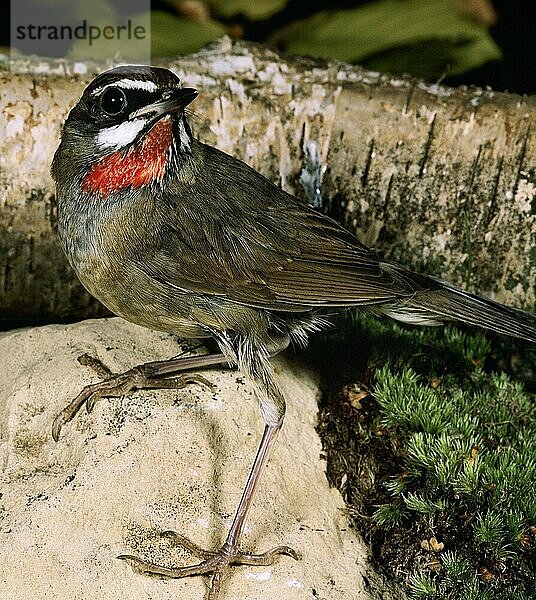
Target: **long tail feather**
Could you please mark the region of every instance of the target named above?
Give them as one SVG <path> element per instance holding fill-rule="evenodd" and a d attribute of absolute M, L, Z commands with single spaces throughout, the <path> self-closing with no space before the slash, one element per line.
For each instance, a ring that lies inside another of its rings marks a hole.
<path fill-rule="evenodd" d="M 416 324 L 439 325 L 445 321 L 456 320 L 481 327 L 502 334 L 523 339 L 536 343 L 536 316 L 518 309 L 512 308 L 462 290 L 454 286 L 431 277 L 415 274 L 391 263 L 386 263 L 381 265 L 398 278 L 414 285 L 415 292 L 412 296 L 399 301 L 378 306 L 376 310 L 398 320 Z"/>

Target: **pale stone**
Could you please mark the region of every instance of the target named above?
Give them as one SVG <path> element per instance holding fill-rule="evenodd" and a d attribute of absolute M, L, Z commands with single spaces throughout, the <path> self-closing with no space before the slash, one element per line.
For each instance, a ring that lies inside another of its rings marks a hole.
<path fill-rule="evenodd" d="M 193 563 L 192 557 L 157 534 L 173 528 L 203 546 L 214 547 L 222 541 L 229 526 L 262 431 L 262 421 L 246 381 L 234 370 L 206 370 L 205 375 L 218 386 L 216 392 L 195 384 L 180 390 L 138 392 L 128 398 L 99 401 L 90 417 L 84 411 L 65 427 L 57 444 L 51 438 L 50 429 L 54 416 L 85 384 L 99 380 L 91 370 L 78 364 L 76 358 L 85 352 L 98 357 L 113 370 L 122 371 L 144 361 L 169 358 L 182 350 L 172 336 L 139 328 L 118 318 L 8 332 L 0 338 L 0 361 L 3 366 L 0 390 L 0 410 L 2 482 L 0 554 L 0 598 L 14 600 L 109 600 L 128 599 L 153 600 L 202 599 L 206 590 L 206 578 L 167 580 L 138 574 L 116 556 L 128 553 L 169 566 Z M 299 562 L 284 556 L 272 567 L 238 567 L 225 584 L 221 600 L 361 599 L 390 597 L 384 584 L 367 563 L 365 546 L 349 528 L 340 494 L 327 485 L 319 440 L 314 430 L 319 389 L 315 377 L 293 357 L 276 358 L 277 379 L 289 402 L 286 421 L 264 475 L 248 521 L 242 547 L 261 552 L 282 544 L 290 545 L 303 556 Z"/>

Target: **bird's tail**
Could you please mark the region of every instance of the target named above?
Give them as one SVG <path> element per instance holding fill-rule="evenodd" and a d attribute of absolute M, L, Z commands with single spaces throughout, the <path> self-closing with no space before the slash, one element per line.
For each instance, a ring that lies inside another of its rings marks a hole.
<path fill-rule="evenodd" d="M 378 305 L 374 308 L 375 312 L 380 312 L 400 321 L 424 325 L 440 325 L 446 321 L 455 320 L 474 325 L 502 334 L 523 339 L 532 342 L 536 342 L 536 316 L 527 312 L 509 307 L 462 290 L 454 286 L 431 277 L 413 273 L 393 263 L 381 263 L 382 268 L 392 274 L 398 280 L 414 288 L 414 293 L 410 296 L 392 303 Z"/>

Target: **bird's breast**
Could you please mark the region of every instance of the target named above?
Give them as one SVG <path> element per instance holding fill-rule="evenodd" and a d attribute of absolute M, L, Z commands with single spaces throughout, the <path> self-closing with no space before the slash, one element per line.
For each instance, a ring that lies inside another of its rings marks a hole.
<path fill-rule="evenodd" d="M 82 188 L 85 192 L 97 195 L 104 200 L 114 193 L 129 189 L 136 189 L 162 180 L 164 176 L 170 148 L 173 142 L 172 122 L 170 116 L 161 119 L 133 146 L 128 150 L 117 150 L 107 155 L 91 167 L 82 181 Z"/>

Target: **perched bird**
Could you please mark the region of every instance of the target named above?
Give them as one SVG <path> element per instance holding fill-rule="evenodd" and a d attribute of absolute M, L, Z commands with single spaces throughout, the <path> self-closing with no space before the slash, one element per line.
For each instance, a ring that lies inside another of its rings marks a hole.
<path fill-rule="evenodd" d="M 260 555 L 242 554 L 238 545 L 258 480 L 285 415 L 285 400 L 275 381 L 269 358 L 293 341 L 304 344 L 309 334 L 326 327 L 335 308 L 357 307 L 409 323 L 431 325 L 455 320 L 536 342 L 536 317 L 465 292 L 449 284 L 383 260 L 332 219 L 316 211 L 305 202 L 285 192 L 244 163 L 193 138 L 184 109 L 197 97 L 197 90 L 183 87 L 180 79 L 167 69 L 145 66 L 125 66 L 102 73 L 87 88 L 67 118 L 51 169 L 57 191 L 57 221 L 59 238 L 70 263 L 85 288 L 113 312 L 134 323 L 188 338 L 214 338 L 220 351 L 201 356 L 148 363 L 85 388 L 57 417 L 52 428 L 54 438 L 84 403 L 90 408 L 100 396 L 120 396 L 131 390 L 150 387 L 178 387 L 201 378 L 187 374 L 171 377 L 183 371 L 218 363 L 236 364 L 252 383 L 265 426 L 263 436 L 227 539 L 217 552 L 205 551 L 181 536 L 167 531 L 167 535 L 203 559 L 198 565 L 169 569 L 129 556 L 122 556 L 142 571 L 172 577 L 211 574 L 210 599 L 219 597 L 222 578 L 228 567 L 235 564 L 266 565 L 282 554 L 298 557 L 290 547 L 282 546 Z"/>

